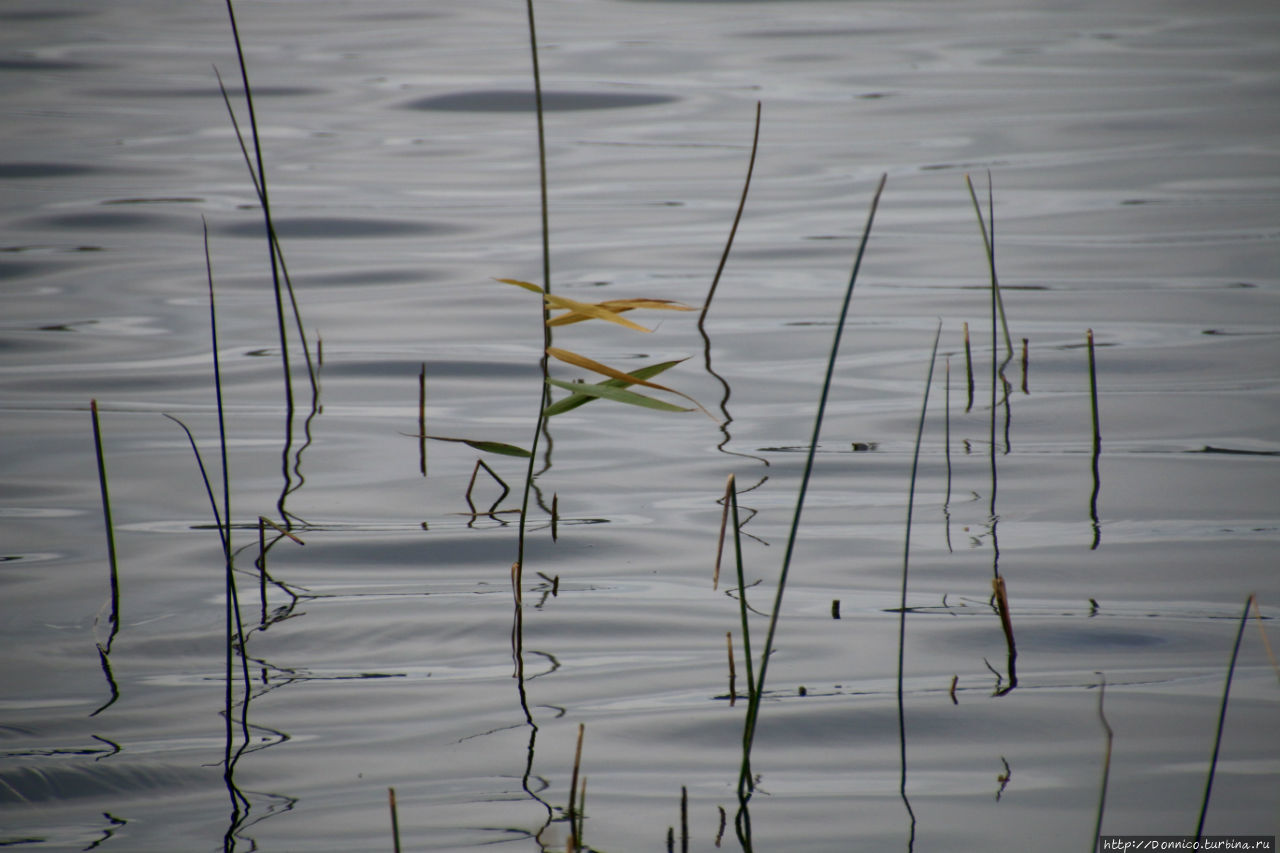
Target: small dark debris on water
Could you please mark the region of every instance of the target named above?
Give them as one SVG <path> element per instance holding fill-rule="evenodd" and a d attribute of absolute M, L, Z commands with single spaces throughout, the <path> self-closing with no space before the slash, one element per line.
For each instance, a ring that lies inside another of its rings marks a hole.
<path fill-rule="evenodd" d="M 841 618 L 840 609 L 840 600 L 838 599 L 832 600 L 831 611 L 832 618 L 837 620 Z"/>
<path fill-rule="evenodd" d="M 803 685 L 798 687 L 798 695 L 802 697 L 807 696 L 807 689 Z"/>
<path fill-rule="evenodd" d="M 1239 455 L 1268 456 L 1280 456 L 1280 451 L 1264 451 L 1240 449 L 1215 447 L 1208 445 L 1197 451 L 1187 451 L 1195 453 Z"/>
<path fill-rule="evenodd" d="M 860 442 L 856 441 L 851 443 L 852 451 L 857 452 L 869 452 L 878 449 L 878 442 Z"/>

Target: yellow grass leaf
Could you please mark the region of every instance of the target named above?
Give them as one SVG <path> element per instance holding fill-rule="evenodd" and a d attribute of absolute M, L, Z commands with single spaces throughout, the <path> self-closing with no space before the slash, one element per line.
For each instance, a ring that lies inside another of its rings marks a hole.
<path fill-rule="evenodd" d="M 623 326 L 645 332 L 651 332 L 652 330 L 625 319 L 617 312 L 593 303 L 582 302 L 550 294 L 544 294 L 544 298 L 549 307 L 565 309 L 577 314 L 582 314 L 594 318 L 616 323 Z"/>

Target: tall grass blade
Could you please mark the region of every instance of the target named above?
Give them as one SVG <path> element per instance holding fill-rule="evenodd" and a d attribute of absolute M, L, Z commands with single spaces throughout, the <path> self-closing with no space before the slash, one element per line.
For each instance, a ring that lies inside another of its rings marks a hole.
<path fill-rule="evenodd" d="M 1008 357 L 1012 358 L 1014 351 L 1000 292 L 996 270 L 994 240 L 994 220 L 992 194 L 993 190 L 990 171 L 987 172 L 990 222 L 984 221 L 981 206 L 976 195 L 971 178 L 966 174 L 965 181 L 974 207 L 984 244 L 985 251 L 989 266 L 994 300 L 999 312 Z"/>
<path fill-rule="evenodd" d="M 262 154 L 260 136 L 252 96 L 252 91 L 232 0 L 225 0 L 243 84 L 257 171 L 257 190 L 262 209 L 268 241 L 269 258 L 276 306 L 278 332 L 280 340 L 286 402 L 286 407 L 291 419 L 294 408 L 294 403 L 283 300 L 283 291 L 276 250 L 276 234 L 270 208 L 269 194 L 265 171 L 265 160 Z"/>
<path fill-rule="evenodd" d="M 887 180 L 887 175 L 882 175 L 873 195 L 867 220 L 862 235 L 835 329 L 827 367 L 820 395 L 811 439 L 798 493 L 797 502 L 781 567 L 755 688 L 749 706 L 744 737 L 744 750 L 748 758 L 753 741 L 760 702 L 765 688 L 768 665 L 773 649 L 773 644 L 798 533 L 807 487 L 811 476 L 841 339 L 858 274 L 868 241 L 881 194 Z"/>
<path fill-rule="evenodd" d="M 1204 794 L 1195 834 L 1198 839 L 1202 836 L 1211 797 L 1212 789 L 1221 746 L 1221 742 L 1224 729 L 1232 681 L 1237 660 L 1250 609 L 1255 599 L 1254 594 L 1250 594 L 1246 600 L 1240 620 L 1226 676 L 1214 740 L 1214 744 L 1206 781 Z"/>
<path fill-rule="evenodd" d="M 904 540 L 903 566 L 899 618 L 898 649 L 897 702 L 900 755 L 900 782 L 899 793 L 910 820 L 910 836 L 913 843 L 915 835 L 916 818 L 907 793 L 907 763 L 904 688 L 905 666 L 905 632 L 907 612 L 910 542 L 919 458 L 933 374 L 942 325 L 940 320 L 935 333 L 926 379 L 920 416 L 918 420 L 910 475 Z"/>

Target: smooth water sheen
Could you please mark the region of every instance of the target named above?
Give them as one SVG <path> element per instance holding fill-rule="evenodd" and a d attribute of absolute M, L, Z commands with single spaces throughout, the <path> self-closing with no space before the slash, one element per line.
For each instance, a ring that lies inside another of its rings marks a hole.
<path fill-rule="evenodd" d="M 1104 791 L 1105 719 L 1113 731 L 1103 832 L 1172 835 L 1196 831 L 1231 654 L 1248 594 L 1262 606 L 1243 632 L 1205 826 L 1210 834 L 1277 834 L 1280 691 L 1260 626 L 1276 647 L 1280 609 L 1280 13 L 1268 2 L 746 2 L 540 1 L 537 8 L 546 112 L 553 292 L 583 301 L 653 296 L 701 308 L 742 190 L 757 99 L 764 106 L 759 155 L 745 215 L 702 336 L 693 313 L 632 311 L 651 335 L 595 321 L 555 328 L 555 344 L 622 369 L 686 358 L 658 380 L 695 398 L 722 420 L 598 402 L 554 418 L 540 449 L 519 613 L 510 590 L 525 461 L 431 440 L 420 473 L 417 376 L 424 370 L 428 433 L 529 446 L 540 394 L 538 297 L 493 279 L 541 280 L 537 145 L 524 3 L 319 0 L 238 5 L 274 212 L 308 336 L 324 343 L 316 399 L 290 326 L 294 414 L 287 413 L 266 242 L 256 197 L 211 69 L 220 69 L 248 132 L 231 32 L 222 2 L 22 2 L 0 10 L 0 249 L 0 844 L 17 849 L 342 851 L 392 849 L 387 789 L 395 787 L 404 850 L 564 849 L 576 738 L 584 723 L 585 844 L 604 851 L 683 849 L 680 797 L 687 790 L 687 850 L 744 849 L 734 827 L 747 681 L 732 559 L 711 586 L 726 476 L 738 477 L 757 669 L 839 306 L 876 180 L 889 175 L 851 307 L 779 624 L 752 760 L 751 845 L 761 851 L 1088 849 Z M 208 224 L 232 490 L 231 511 L 250 690 L 236 677 L 228 748 L 224 568 L 215 521 L 180 417 L 222 492 L 201 220 Z M 992 424 L 993 329 L 987 261 L 964 176 L 986 204 L 988 173 L 994 185 L 995 253 L 1014 350 Z M 943 322 L 915 491 L 899 722 L 898 628 L 912 451 L 934 330 Z M 110 579 L 89 408 L 98 400 L 119 564 L 118 634 L 110 637 Z M 267 531 L 271 584 L 259 598 L 258 517 L 290 524 L 301 545 Z M 1095 332 L 1101 445 L 1096 482 L 1086 330 Z M 1007 582 L 1017 682 L 991 589 L 996 572 Z M 466 497 L 478 456 L 514 490 L 507 497 L 483 468 Z M 732 632 L 738 700 L 731 702 L 725 632 Z M 975 379 L 970 403 L 963 333 L 967 322 Z M 553 378 L 588 375 L 555 362 Z"/>

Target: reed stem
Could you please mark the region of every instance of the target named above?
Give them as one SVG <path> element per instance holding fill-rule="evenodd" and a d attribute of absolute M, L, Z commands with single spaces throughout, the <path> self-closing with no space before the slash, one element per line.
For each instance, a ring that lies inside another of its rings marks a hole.
<path fill-rule="evenodd" d="M 1256 597 L 1251 593 L 1246 600 L 1239 622 L 1226 676 L 1216 729 L 1211 759 L 1205 786 L 1204 794 L 1195 834 L 1197 838 L 1202 836 L 1208 809 L 1219 756 L 1227 712 L 1230 692 L 1235 668 L 1251 605 Z"/>
<path fill-rule="evenodd" d="M 746 176 L 737 208 L 727 240 L 698 320 L 698 329 L 704 333 L 704 323 L 729 256 L 745 206 L 755 165 L 758 147 L 762 107 L 761 102 L 757 100 L 752 146 Z"/>
<path fill-rule="evenodd" d="M 835 329 L 827 367 L 821 391 L 806 461 L 803 471 L 794 514 L 780 572 L 754 693 L 751 697 L 744 736 L 744 750 L 748 756 L 753 742 L 760 702 L 764 692 L 768 667 L 792 559 L 794 553 L 806 493 L 812 472 L 842 335 L 858 274 L 863 259 L 881 194 L 888 177 L 883 174 L 875 190 Z"/>

